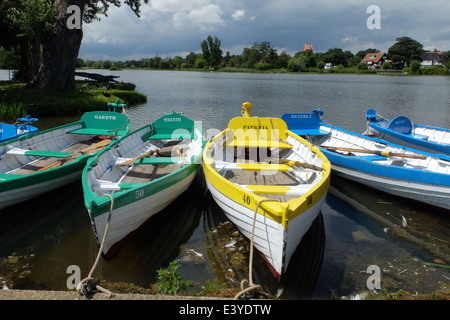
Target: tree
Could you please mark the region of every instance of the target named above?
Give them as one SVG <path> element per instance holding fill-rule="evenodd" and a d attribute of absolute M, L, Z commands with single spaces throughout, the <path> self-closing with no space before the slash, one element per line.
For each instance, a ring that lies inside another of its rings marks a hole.
<path fill-rule="evenodd" d="M 244 48 L 242 55 L 242 61 L 247 68 L 253 68 L 256 63 L 261 62 L 268 63 L 272 69 L 274 67 L 278 57 L 277 51 L 271 46 L 270 42 L 265 42 L 257 43 L 255 42 L 251 48 Z"/>
<path fill-rule="evenodd" d="M 325 53 L 324 53 L 322 58 L 324 62 L 331 63 L 336 66 L 338 65 L 348 66 L 348 60 L 353 57 L 353 54 L 349 51 L 345 51 L 345 53 L 342 49 L 338 48 L 333 48 L 335 49 L 330 49 Z"/>
<path fill-rule="evenodd" d="M 118 7 L 122 5 L 120 0 L 47 0 L 52 2 L 56 13 L 54 22 L 51 31 L 42 43 L 42 65 L 36 77 L 32 80 L 31 85 L 37 87 L 73 90 L 75 87 L 75 72 L 76 64 L 83 36 L 81 18 L 79 28 L 68 28 L 67 20 L 75 13 L 68 13 L 68 7 L 74 5 L 78 7 L 83 14 L 82 21 L 88 23 L 99 19 L 98 16 L 103 15 L 107 16 L 107 12 L 111 4 Z M 148 0 L 125 0 L 124 3 L 128 5 L 135 14 L 139 17 L 141 2 L 148 3 Z"/>
<path fill-rule="evenodd" d="M 409 66 L 413 60 L 422 61 L 421 57 L 420 57 L 423 51 L 423 45 L 420 43 L 408 37 L 396 38 L 397 42 L 388 49 L 388 57 L 392 60 L 394 64 L 401 68 L 406 65 Z"/>
<path fill-rule="evenodd" d="M 220 41 L 216 35 L 214 39 L 209 35 L 205 41 L 204 39 L 201 43 L 201 47 L 203 55 L 204 60 L 205 59 L 209 66 L 216 67 L 219 65 L 222 59 L 221 41 Z"/>
<path fill-rule="evenodd" d="M 419 72 L 421 66 L 421 63 L 419 61 L 415 60 L 414 60 L 410 62 L 410 64 L 411 72 L 414 74 L 420 73 Z"/>

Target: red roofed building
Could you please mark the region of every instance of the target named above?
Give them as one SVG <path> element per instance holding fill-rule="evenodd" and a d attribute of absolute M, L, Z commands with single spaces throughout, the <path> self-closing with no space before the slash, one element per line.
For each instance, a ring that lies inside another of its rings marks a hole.
<path fill-rule="evenodd" d="M 375 52 L 373 53 L 369 53 L 362 59 L 360 63 L 364 63 L 365 64 L 370 68 L 380 68 L 385 61 L 387 60 L 387 56 L 386 53 L 382 52 Z"/>
<path fill-rule="evenodd" d="M 313 46 L 310 44 L 305 44 L 302 51 L 304 52 L 305 51 L 313 51 Z"/>

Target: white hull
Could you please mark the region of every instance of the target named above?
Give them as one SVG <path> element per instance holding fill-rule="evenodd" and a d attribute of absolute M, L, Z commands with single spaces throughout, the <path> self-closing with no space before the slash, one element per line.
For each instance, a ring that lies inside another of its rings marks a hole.
<path fill-rule="evenodd" d="M 436 186 L 430 185 L 425 189 L 424 183 L 420 183 L 408 180 L 398 179 L 376 175 L 360 171 L 353 170 L 337 165 L 333 163 L 332 168 L 333 172 L 345 178 L 368 186 L 375 189 L 401 197 L 411 199 L 447 209 L 450 209 L 450 205 L 448 200 L 450 197 L 450 187 L 444 186 Z"/>
<path fill-rule="evenodd" d="M 278 277 L 285 272 L 291 257 L 304 235 L 310 228 L 314 220 L 319 214 L 326 195 L 324 195 L 315 205 L 293 219 L 289 221 L 287 230 L 280 224 L 275 221 L 260 214 L 256 214 L 256 219 L 254 235 L 254 247 L 263 255 L 270 267 Z M 254 211 L 232 200 L 215 188 L 207 181 L 206 181 L 212 196 L 216 202 L 226 215 L 246 238 L 251 240 L 254 216 Z"/>
<path fill-rule="evenodd" d="M 45 193 L 49 192 L 58 188 L 69 184 L 75 181 L 80 178 L 81 170 L 70 175 L 64 176 L 59 178 L 28 186 L 3 192 L 0 193 L 0 209 L 16 204 L 26 201 L 39 196 Z"/>
<path fill-rule="evenodd" d="M 193 171 L 189 176 L 166 189 L 122 207 L 113 210 L 109 228 L 105 242 L 103 246 L 103 254 L 107 255 L 109 250 L 117 243 L 124 239 L 129 234 L 137 229 L 151 217 L 164 209 L 185 191 L 189 188 L 195 177 L 197 171 Z M 103 237 L 107 223 L 109 212 L 96 217 L 92 221 L 98 243 L 102 242 Z"/>

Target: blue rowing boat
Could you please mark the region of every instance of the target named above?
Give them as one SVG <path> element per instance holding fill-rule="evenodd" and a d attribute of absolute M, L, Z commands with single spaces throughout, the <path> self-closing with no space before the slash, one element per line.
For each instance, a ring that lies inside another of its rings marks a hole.
<path fill-rule="evenodd" d="M 0 143 L 20 136 L 24 134 L 33 133 L 38 132 L 38 129 L 30 124 L 38 121 L 38 118 L 31 118 L 30 114 L 25 117 L 18 118 L 15 124 L 0 123 Z"/>
<path fill-rule="evenodd" d="M 373 136 L 381 138 L 397 144 L 404 145 L 413 148 L 432 153 L 441 153 L 450 155 L 450 129 L 429 126 L 413 123 L 407 116 L 398 116 L 390 120 L 378 115 L 374 109 L 368 109 L 366 116 L 368 127 L 364 135 Z"/>
<path fill-rule="evenodd" d="M 438 207 L 450 210 L 450 156 L 433 154 L 394 144 L 382 139 L 370 137 L 333 126 L 323 122 L 321 118 L 323 114 L 322 110 L 317 109 L 310 113 L 287 113 L 282 115 L 282 119 L 287 123 L 289 130 L 309 140 L 319 147 L 332 164 L 332 172 L 345 178 L 394 195 L 418 201 Z"/>

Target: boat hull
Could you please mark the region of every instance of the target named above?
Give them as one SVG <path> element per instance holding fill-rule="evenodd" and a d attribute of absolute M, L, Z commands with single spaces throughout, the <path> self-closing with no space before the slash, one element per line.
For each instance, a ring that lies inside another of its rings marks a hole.
<path fill-rule="evenodd" d="M 179 181 L 159 191 L 142 188 L 137 189 L 130 193 L 129 198 L 143 197 L 138 200 L 131 199 L 129 203 L 116 207 L 116 200 L 111 216 L 111 220 L 108 231 L 102 250 L 103 256 L 111 256 L 116 252 L 120 242 L 146 222 L 149 219 L 163 210 L 189 188 L 193 181 L 197 172 L 198 165 L 192 165 L 192 168 L 186 168 L 187 177 L 179 178 Z M 97 242 L 101 244 L 109 216 L 109 211 L 96 216 L 94 212 L 90 211 L 90 217 L 95 216 L 91 220 Z M 185 174 L 180 171 L 180 175 Z"/>
<path fill-rule="evenodd" d="M 295 250 L 310 227 L 320 212 L 321 208 L 326 197 L 326 192 L 315 204 L 291 220 L 290 220 L 287 228 L 278 222 L 260 214 L 256 215 L 254 235 L 253 239 L 255 247 L 264 258 L 273 274 L 279 281 L 282 275 L 286 270 L 290 260 Z M 247 239 L 252 239 L 253 225 L 255 217 L 255 212 L 242 204 L 235 201 L 214 187 L 212 183 L 206 180 L 208 188 L 213 198 L 228 218 Z"/>
<path fill-rule="evenodd" d="M 390 194 L 428 204 L 445 209 L 450 210 L 450 204 L 448 199 L 450 198 L 450 186 L 427 184 L 404 179 L 398 179 L 387 176 L 383 176 L 349 168 L 332 161 L 332 167 L 333 173 L 347 179 Z"/>
<path fill-rule="evenodd" d="M 67 185 L 79 179 L 81 175 L 82 169 L 85 163 L 86 162 L 78 164 L 69 174 L 66 169 L 64 174 L 54 174 L 46 175 L 38 179 L 35 177 L 25 177 L 21 179 L 19 184 L 23 186 L 21 187 L 13 188 L 0 192 L 0 209 L 26 201 L 34 198 L 63 186 Z"/>

